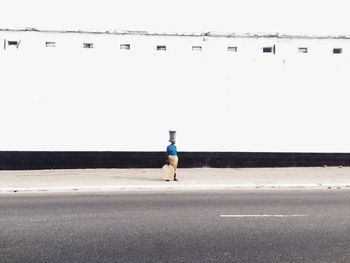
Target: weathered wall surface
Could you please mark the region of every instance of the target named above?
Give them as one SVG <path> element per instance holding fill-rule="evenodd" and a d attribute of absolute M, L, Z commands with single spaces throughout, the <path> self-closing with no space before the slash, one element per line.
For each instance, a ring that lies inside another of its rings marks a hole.
<path fill-rule="evenodd" d="M 1 126 L 0 133 L 0 151 L 163 151 L 167 143 L 169 128 L 178 130 L 178 147 L 180 151 L 235 152 L 350 152 L 350 126 L 347 120 L 350 110 L 348 69 L 350 65 L 350 40 L 340 39 L 188 37 L 129 35 L 84 34 L 25 32 L 4 32 L 0 33 L 0 70 L 1 74 L 0 97 Z M 2 46 L 5 40 L 21 41 L 19 46 Z M 262 52 L 262 47 L 273 47 L 277 48 L 275 54 Z M 82 49 L 83 43 L 94 43 L 94 49 Z M 131 50 L 120 50 L 120 44 L 131 44 Z M 57 47 L 51 48 L 44 46 L 47 41 L 54 41 Z M 166 51 L 156 51 L 156 45 L 166 45 Z M 308 47 L 308 53 L 298 53 L 298 47 Z M 342 48 L 342 54 L 332 54 L 333 48 Z M 201 46 L 203 51 L 192 51 L 192 46 Z M 237 47 L 237 52 L 228 52 L 228 46 Z"/>
<path fill-rule="evenodd" d="M 78 152 L 74 151 L 60 152 L 57 151 L 51 152 L 32 151 L 28 152 L 8 152 L 0 151 L 0 170 L 26 170 L 59 169 L 66 169 L 107 168 L 160 168 L 165 164 L 166 158 L 164 152 L 124 152 L 120 151 L 112 152 L 94 152 L 88 151 Z M 218 168 L 279 167 L 304 167 L 327 166 L 350 166 L 350 153 L 274 153 L 232 152 L 182 152 L 179 155 L 179 168 L 207 167 Z"/>

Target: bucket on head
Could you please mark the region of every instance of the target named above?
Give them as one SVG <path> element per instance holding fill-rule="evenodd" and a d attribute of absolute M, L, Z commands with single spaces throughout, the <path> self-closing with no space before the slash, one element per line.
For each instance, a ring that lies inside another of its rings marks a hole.
<path fill-rule="evenodd" d="M 176 131 L 172 130 L 170 130 L 169 133 L 169 141 L 175 141 L 176 139 Z"/>

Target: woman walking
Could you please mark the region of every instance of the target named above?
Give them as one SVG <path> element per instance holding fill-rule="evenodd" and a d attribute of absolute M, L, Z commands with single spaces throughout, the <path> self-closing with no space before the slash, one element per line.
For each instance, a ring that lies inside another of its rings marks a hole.
<path fill-rule="evenodd" d="M 168 164 L 172 166 L 174 169 L 174 181 L 178 181 L 178 179 L 176 179 L 176 171 L 178 164 L 178 160 L 176 144 L 176 140 L 173 138 L 172 138 L 169 140 L 171 144 L 167 146 L 168 162 Z M 168 179 L 167 181 L 169 181 Z"/>

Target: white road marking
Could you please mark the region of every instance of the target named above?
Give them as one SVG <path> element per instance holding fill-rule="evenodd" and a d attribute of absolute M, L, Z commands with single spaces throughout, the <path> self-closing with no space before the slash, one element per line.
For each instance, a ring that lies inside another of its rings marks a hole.
<path fill-rule="evenodd" d="M 29 221 L 34 222 L 46 222 L 46 219 L 31 219 L 33 218 L 29 219 Z"/>
<path fill-rule="evenodd" d="M 261 215 L 220 215 L 220 217 L 226 218 L 224 217 L 234 218 L 238 218 L 255 217 L 306 217 L 307 215 L 300 214 L 290 215 L 272 215 L 265 214 Z"/>

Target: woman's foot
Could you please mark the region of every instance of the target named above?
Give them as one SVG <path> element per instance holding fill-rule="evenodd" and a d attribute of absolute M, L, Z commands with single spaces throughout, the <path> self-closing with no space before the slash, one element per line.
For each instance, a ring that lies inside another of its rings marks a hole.
<path fill-rule="evenodd" d="M 171 180 L 166 180 L 164 181 L 169 182 Z"/>
<path fill-rule="evenodd" d="M 178 179 L 174 178 L 174 181 L 178 181 Z"/>

